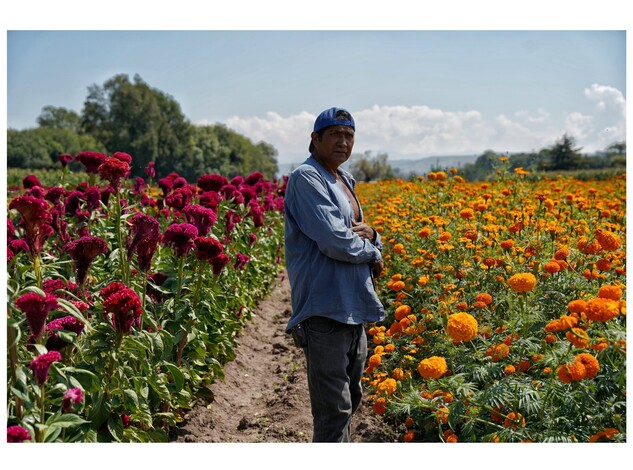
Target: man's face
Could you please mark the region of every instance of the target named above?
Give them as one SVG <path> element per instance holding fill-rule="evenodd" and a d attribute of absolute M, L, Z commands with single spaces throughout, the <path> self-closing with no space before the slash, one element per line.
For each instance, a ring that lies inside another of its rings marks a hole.
<path fill-rule="evenodd" d="M 351 154 L 354 142 L 354 129 L 348 126 L 332 126 L 325 130 L 321 140 L 319 140 L 317 132 L 312 132 L 311 136 L 313 144 L 315 148 L 314 153 L 326 163 L 333 166 L 337 167 L 348 160 Z"/>

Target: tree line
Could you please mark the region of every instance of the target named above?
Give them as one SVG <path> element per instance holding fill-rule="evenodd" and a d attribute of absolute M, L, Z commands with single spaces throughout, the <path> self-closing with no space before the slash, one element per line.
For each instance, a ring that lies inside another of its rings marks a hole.
<path fill-rule="evenodd" d="M 24 130 L 9 129 L 7 137 L 7 164 L 9 168 L 29 168 L 38 169 L 59 167 L 58 157 L 61 153 L 74 155 L 83 151 L 101 152 L 110 154 L 119 151 L 130 154 L 133 158 L 132 176 L 141 176 L 150 162 L 154 162 L 157 178 L 175 171 L 189 180 L 195 180 L 202 174 L 217 173 L 230 177 L 249 174 L 258 171 L 268 178 L 273 179 L 277 172 L 277 151 L 271 144 L 264 142 L 255 143 L 220 124 L 199 126 L 191 124 L 184 115 L 179 104 L 173 97 L 148 85 L 138 74 L 131 79 L 126 74 L 117 74 L 102 85 L 90 85 L 81 113 L 59 107 L 45 106 L 37 120 L 38 127 Z"/>

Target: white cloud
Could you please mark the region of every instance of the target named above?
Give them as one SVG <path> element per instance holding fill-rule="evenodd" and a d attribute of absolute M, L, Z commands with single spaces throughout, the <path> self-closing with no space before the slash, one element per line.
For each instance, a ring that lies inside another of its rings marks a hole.
<path fill-rule="evenodd" d="M 383 106 L 375 105 L 367 109 L 351 110 L 356 122 L 357 130 L 354 152 L 386 152 L 393 158 L 415 158 L 440 155 L 480 154 L 489 149 L 502 152 L 536 151 L 544 147 L 552 145 L 565 133 L 575 138 L 579 146 L 586 152 L 602 150 L 615 141 L 625 140 L 625 118 L 626 100 L 620 91 L 612 87 L 594 84 L 584 90 L 584 98 L 595 104 L 595 111 L 590 114 L 573 111 L 566 114 L 548 109 L 523 110 L 487 117 L 475 110 L 459 111 L 447 111 L 426 106 Z M 310 133 L 316 115 L 303 111 L 297 114 L 284 117 L 275 112 L 268 112 L 262 117 L 245 117 L 234 116 L 224 121 L 227 126 L 256 142 L 263 140 L 272 144 L 279 152 L 279 162 L 297 162 L 306 157 Z"/>

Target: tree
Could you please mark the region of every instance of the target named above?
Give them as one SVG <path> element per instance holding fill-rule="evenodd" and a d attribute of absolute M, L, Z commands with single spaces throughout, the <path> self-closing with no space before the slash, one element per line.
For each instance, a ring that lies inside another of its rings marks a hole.
<path fill-rule="evenodd" d="M 42 107 L 42 111 L 40 115 L 37 119 L 37 123 L 41 127 L 56 129 L 69 129 L 76 133 L 80 131 L 81 117 L 75 112 L 62 107 L 48 106 Z"/>
<path fill-rule="evenodd" d="M 360 154 L 354 155 L 350 164 L 350 171 L 356 180 L 367 182 L 391 179 L 395 177 L 395 172 L 387 162 L 388 158 L 388 153 L 380 153 L 375 156 L 371 156 L 371 151 L 367 151 L 361 155 Z"/>
<path fill-rule="evenodd" d="M 581 166 L 582 156 L 580 153 L 581 147 L 575 147 L 575 139 L 565 133 L 554 145 L 548 148 L 549 161 L 544 164 L 546 169 L 552 171 L 567 170 L 579 168 Z"/>
<path fill-rule="evenodd" d="M 105 152 L 105 147 L 89 135 L 80 135 L 67 128 L 55 128 L 41 127 L 36 129 L 17 130 L 9 129 L 7 135 L 7 166 L 17 168 L 31 168 L 35 169 L 59 167 L 58 156 L 65 153 L 73 155 L 83 151 Z M 77 168 L 81 166 L 72 162 Z"/>
<path fill-rule="evenodd" d="M 135 75 L 132 83 L 126 74 L 119 74 L 104 83 L 102 87 L 92 84 L 82 112 L 81 121 L 82 131 L 92 135 L 105 144 L 109 153 L 120 151 L 128 153 L 133 157 L 132 175 L 140 175 L 151 160 L 155 162 L 158 174 L 166 174 L 174 170 L 177 162 L 185 157 L 193 148 L 191 144 L 191 125 L 185 118 L 181 111 L 180 106 L 172 97 L 151 87 L 143 81 L 139 75 Z"/>

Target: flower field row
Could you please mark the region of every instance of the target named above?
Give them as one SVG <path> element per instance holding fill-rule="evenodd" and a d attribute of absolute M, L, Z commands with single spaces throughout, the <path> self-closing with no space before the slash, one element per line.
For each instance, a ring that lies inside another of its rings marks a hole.
<path fill-rule="evenodd" d="M 8 442 L 166 442 L 169 428 L 177 423 L 181 411 L 191 407 L 198 398 L 212 399 L 205 385 L 222 376 L 223 365 L 234 357 L 235 336 L 250 317 L 251 309 L 268 291 L 280 268 L 282 253 L 284 183 L 266 180 L 260 172 L 230 180 L 217 174 L 202 175 L 194 185 L 175 173 L 156 181 L 152 164 L 146 168 L 147 178 L 129 178 L 132 157 L 126 153 L 105 154 L 83 152 L 75 156 L 59 156 L 64 172 L 58 186 L 44 186 L 33 173 L 24 178 L 22 190 L 9 196 L 7 228 L 8 308 Z M 84 165 L 89 179 L 78 184 L 64 184 L 67 163 L 74 158 Z"/>
<path fill-rule="evenodd" d="M 376 285 L 387 309 L 388 319 L 369 328 L 374 347 L 364 379 L 370 390 L 374 411 L 401 430 L 403 441 L 450 442 L 622 442 L 626 441 L 625 176 L 603 181 L 579 181 L 567 178 L 528 180 L 526 171 L 507 172 L 503 158 L 495 181 L 467 183 L 454 172 L 434 172 L 415 182 L 395 181 L 357 185 L 366 218 L 383 236 L 386 269 Z"/>

